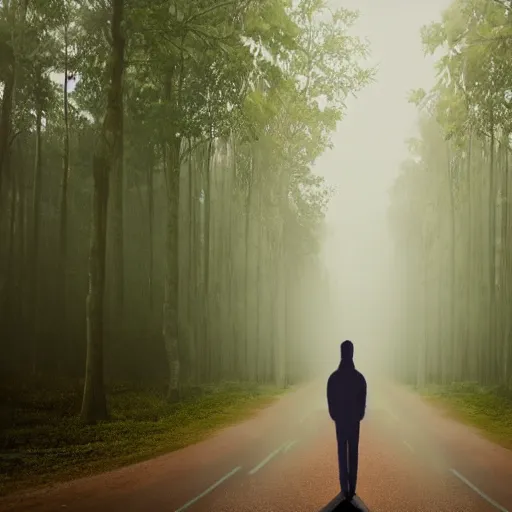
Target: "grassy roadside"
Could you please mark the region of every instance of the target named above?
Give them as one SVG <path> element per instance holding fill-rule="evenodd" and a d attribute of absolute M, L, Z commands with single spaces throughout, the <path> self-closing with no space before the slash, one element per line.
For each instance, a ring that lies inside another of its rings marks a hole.
<path fill-rule="evenodd" d="M 438 407 L 454 419 L 475 427 L 490 440 L 512 450 L 512 392 L 499 388 L 485 388 L 473 383 L 461 383 L 442 387 L 434 386 L 421 390 L 421 395 L 430 403 Z"/>
<path fill-rule="evenodd" d="M 132 390 L 120 387 L 111 390 L 108 397 L 111 420 L 92 426 L 84 426 L 76 419 L 81 397 L 79 387 L 67 391 L 57 390 L 49 391 L 1 389 L 1 393 L 8 393 L 16 407 L 11 414 L 10 425 L 0 433 L 0 496 L 21 490 L 59 481 L 64 481 L 113 469 L 179 449 L 202 440 L 219 429 L 249 417 L 259 409 L 269 404 L 285 391 L 271 387 L 229 383 L 214 387 L 191 390 L 182 402 L 174 404 L 167 403 L 162 392 L 155 390 Z"/>

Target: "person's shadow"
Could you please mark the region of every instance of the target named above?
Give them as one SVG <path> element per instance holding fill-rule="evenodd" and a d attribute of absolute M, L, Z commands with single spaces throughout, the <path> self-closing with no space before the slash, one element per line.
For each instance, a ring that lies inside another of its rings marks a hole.
<path fill-rule="evenodd" d="M 360 497 L 357 496 L 350 502 L 343 500 L 341 494 L 340 494 L 319 511 L 320 512 L 369 512 L 369 510 L 363 502 Z"/>

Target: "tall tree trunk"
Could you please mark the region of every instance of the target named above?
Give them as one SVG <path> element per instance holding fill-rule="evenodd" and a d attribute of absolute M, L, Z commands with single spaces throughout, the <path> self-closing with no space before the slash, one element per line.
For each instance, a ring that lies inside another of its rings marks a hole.
<path fill-rule="evenodd" d="M 196 169 L 194 173 L 193 187 L 194 201 L 194 209 L 193 213 L 194 219 L 194 237 L 193 235 L 194 245 L 193 256 L 195 260 L 195 270 L 194 274 L 195 286 L 195 292 L 194 296 L 195 304 L 194 312 L 195 324 L 195 337 L 197 350 L 197 354 L 202 354 L 197 360 L 198 381 L 202 382 L 208 380 L 208 363 L 206 355 L 207 330 L 206 321 L 205 272 L 205 216 L 204 211 L 205 207 L 204 202 L 200 200 L 204 191 L 204 185 L 206 181 L 205 173 L 209 171 L 205 156 L 206 150 L 202 144 L 195 159 Z"/>
<path fill-rule="evenodd" d="M 149 250 L 149 274 L 148 278 L 149 296 L 150 310 L 153 311 L 154 303 L 153 281 L 154 277 L 154 237 L 153 233 L 154 215 L 154 177 L 153 154 L 151 151 L 151 161 L 149 166 L 148 164 L 147 179 L 148 212 Z"/>
<path fill-rule="evenodd" d="M 255 150 L 252 146 L 248 174 L 248 187 L 245 205 L 245 273 L 244 294 L 245 330 L 244 334 L 246 359 L 244 365 L 246 369 L 246 377 L 250 380 L 256 380 L 256 361 L 255 338 L 253 328 L 253 318 L 255 313 L 256 303 L 256 291 L 257 281 L 254 275 L 254 256 L 255 248 L 252 243 L 254 236 L 254 199 L 255 173 L 254 162 L 255 158 L 254 154 Z"/>
<path fill-rule="evenodd" d="M 477 282 L 480 293 L 478 300 L 478 329 L 479 339 L 478 348 L 479 382 L 486 382 L 487 368 L 489 357 L 489 302 L 488 298 L 489 278 L 489 266 L 485 264 L 489 249 L 488 244 L 489 239 L 487 215 L 489 211 L 489 190 L 486 191 L 486 184 L 484 168 L 485 162 L 485 149 L 484 144 L 480 143 L 476 168 L 480 170 L 478 177 L 480 182 L 477 188 L 478 192 L 478 205 L 479 215 L 477 216 L 479 243 L 474 246 L 478 247 L 477 266 Z"/>
<path fill-rule="evenodd" d="M 169 368 L 169 376 L 167 398 L 171 401 L 179 400 L 180 395 L 180 372 L 181 368 L 179 354 L 179 342 L 178 338 L 179 330 L 178 320 L 179 304 L 179 234 L 178 230 L 179 222 L 179 209 L 180 153 L 181 141 L 177 136 L 170 141 L 168 154 L 169 160 L 167 168 L 168 173 L 167 180 L 167 223 L 166 246 L 166 271 L 163 316 L 163 333 Z"/>
<path fill-rule="evenodd" d="M 188 157 L 186 161 L 187 168 L 187 172 L 182 172 L 182 166 L 180 165 L 179 181 L 178 222 L 178 290 L 179 298 L 178 303 L 179 307 L 178 314 L 178 334 L 180 354 L 182 366 L 181 371 L 182 380 L 190 382 L 191 374 L 191 356 L 188 332 L 188 314 L 189 310 L 188 291 L 189 282 L 188 280 L 190 265 L 190 242 L 189 238 L 190 230 L 190 209 L 189 205 L 190 189 L 190 174 L 188 171 L 190 161 Z"/>
<path fill-rule="evenodd" d="M 451 380 L 455 378 L 457 373 L 455 366 L 457 365 L 456 356 L 456 331 L 455 308 L 455 274 L 456 270 L 455 261 L 455 215 L 454 182 L 455 176 L 454 165 L 452 162 L 452 154 L 448 145 L 447 150 L 448 189 L 450 224 L 450 231 L 449 235 L 450 241 L 450 258 L 449 279 L 450 285 L 448 297 L 449 305 L 449 332 L 448 336 L 449 344 L 449 372 Z"/>
<path fill-rule="evenodd" d="M 27 278 L 26 275 L 27 247 L 26 238 L 27 240 L 26 217 L 26 188 L 25 165 L 23 160 L 18 166 L 18 169 L 16 174 L 18 186 L 18 198 L 17 207 L 18 211 L 16 228 L 17 232 L 17 247 L 16 251 L 17 267 L 17 274 L 16 272 L 18 287 L 18 310 L 20 314 L 20 318 L 26 318 L 25 314 L 26 302 L 24 299 L 25 295 L 26 282 Z M 18 154 L 22 153 L 20 144 Z"/>
<path fill-rule="evenodd" d="M 255 187 L 256 197 L 255 212 L 255 241 L 253 246 L 255 254 L 256 276 L 256 285 L 254 289 L 256 305 L 255 310 L 255 325 L 256 377 L 258 382 L 262 382 L 265 369 L 265 358 L 268 341 L 264 336 L 264 319 L 265 296 L 268 283 L 266 279 L 266 269 L 264 266 L 264 248 L 267 249 L 267 240 L 263 217 L 262 170 L 264 165 L 255 165 L 256 174 Z M 257 146 L 256 151 L 258 158 L 257 162 L 262 164 L 259 153 L 262 150 Z"/>
<path fill-rule="evenodd" d="M 7 270 L 6 283 L 5 304 L 2 304 L 1 307 L 7 307 L 11 312 L 13 308 L 13 304 L 8 304 L 10 295 L 13 290 L 13 284 L 16 279 L 16 273 L 14 269 L 14 260 L 16 237 L 17 211 L 16 205 L 17 203 L 17 198 L 19 194 L 19 180 L 16 172 L 13 176 L 12 176 L 10 205 L 9 212 L 10 216 L 8 242 Z"/>
<path fill-rule="evenodd" d="M 180 396 L 181 370 L 179 343 L 179 211 L 181 148 L 181 137 L 178 133 L 177 125 L 173 121 L 166 146 L 167 163 L 165 167 L 166 173 L 167 200 L 166 267 L 163 312 L 163 331 L 164 345 L 166 349 L 169 371 L 167 399 L 171 401 L 179 400 Z M 181 104 L 181 97 L 183 74 L 183 52 L 181 56 L 176 96 L 174 85 L 176 67 L 171 67 L 168 71 L 165 83 L 165 99 L 168 106 L 175 116 L 179 115 Z"/>
<path fill-rule="evenodd" d="M 488 358 L 489 364 L 487 370 L 486 382 L 491 382 L 494 378 L 497 367 L 496 326 L 496 297 L 495 274 L 495 258 L 496 226 L 495 222 L 496 212 L 496 197 L 494 167 L 495 133 L 493 118 L 493 112 L 491 109 L 491 127 L 490 148 L 489 171 L 489 259 L 488 263 L 489 267 L 489 325 L 488 329 L 489 343 L 488 342 L 489 350 Z"/>
<path fill-rule="evenodd" d="M 227 356 L 228 360 L 227 368 L 227 374 L 229 378 L 236 378 L 236 373 L 238 354 L 238 341 L 234 336 L 234 323 L 236 316 L 235 304 L 231 302 L 232 296 L 231 290 L 233 285 L 234 257 L 232 248 L 233 244 L 233 227 L 232 223 L 233 213 L 233 207 L 235 195 L 235 175 L 236 171 L 235 164 L 234 148 L 231 136 L 226 142 L 226 161 L 222 178 L 225 183 L 223 189 L 225 197 L 223 201 L 225 208 L 223 217 L 224 231 L 224 252 L 221 263 L 223 264 L 225 271 L 223 281 L 223 291 L 222 300 L 224 315 L 222 339 L 226 341 Z"/>
<path fill-rule="evenodd" d="M 123 141 L 123 119 L 124 113 L 122 112 L 120 120 L 120 137 L 118 149 L 119 154 L 115 161 L 112 171 L 112 183 L 111 187 L 112 197 L 110 222 L 111 220 L 112 250 L 112 265 L 113 309 L 116 328 L 122 327 L 123 323 L 124 291 L 124 227 L 123 223 L 124 215 L 124 200 Z"/>
<path fill-rule="evenodd" d="M 33 214 L 32 235 L 32 248 L 29 265 L 31 276 L 30 280 L 31 286 L 31 311 L 32 333 L 32 374 L 36 376 L 38 367 L 38 342 L 37 338 L 38 332 L 37 328 L 39 319 L 38 310 L 39 275 L 38 271 L 39 263 L 39 243 L 41 212 L 42 148 L 41 149 L 42 137 L 41 131 L 42 127 L 42 109 L 39 98 L 38 103 L 36 117 L 36 142 L 34 172 L 32 210 Z"/>
<path fill-rule="evenodd" d="M 509 277 L 510 273 L 509 268 L 509 226 L 508 222 L 509 212 L 509 180 L 508 157 L 509 134 L 507 133 L 502 142 L 501 148 L 503 171 L 502 192 L 501 197 L 502 201 L 501 224 L 501 241 L 500 245 L 501 249 L 500 298 L 500 345 L 499 357 L 500 367 L 500 384 L 508 385 L 508 344 L 510 328 L 510 304 L 509 300 L 510 286 Z"/>
<path fill-rule="evenodd" d="M 211 196 L 212 185 L 211 181 L 212 163 L 212 151 L 213 141 L 211 137 L 208 142 L 206 175 L 205 192 L 205 268 L 205 288 L 206 295 L 208 295 L 210 284 L 210 250 L 211 240 L 210 236 L 211 224 L 210 220 L 212 203 Z"/>
<path fill-rule="evenodd" d="M 17 2 L 4 2 L 4 18 L 11 27 L 11 45 L 5 44 L 1 48 L 4 60 L 7 64 L 7 74 L 4 84 L 0 117 L 0 227 L 2 222 L 3 179 L 8 173 L 9 154 L 11 150 L 12 115 L 14 111 L 18 68 L 18 57 L 23 48 L 24 34 L 25 25 L 29 0 L 18 0 L 21 4 L 21 15 L 19 21 L 16 16 L 17 12 Z M 14 30 L 18 30 L 17 39 Z"/>
<path fill-rule="evenodd" d="M 16 61 L 13 49 L 6 44 L 2 49 L 4 54 L 3 58 L 6 60 L 8 73 L 4 83 L 2 97 L 2 101 L 0 117 L 0 201 L 2 200 L 3 184 L 4 177 L 7 171 L 6 166 L 7 160 L 7 155 L 10 150 L 10 136 L 12 128 L 12 117 L 14 98 L 14 93 L 16 77 Z M 3 207 L 0 203 L 0 220 Z"/>
<path fill-rule="evenodd" d="M 196 238 L 197 232 L 196 222 L 197 218 L 196 209 L 196 171 L 194 168 L 195 159 L 192 151 L 192 142 L 190 138 L 188 141 L 188 205 L 188 245 L 187 250 L 189 261 L 187 269 L 187 281 L 186 285 L 187 295 L 186 299 L 188 304 L 187 315 L 185 322 L 187 326 L 189 353 L 190 377 L 192 384 L 197 384 L 199 375 L 198 352 L 196 341 L 197 330 L 196 325 L 198 318 L 197 303 L 196 299 L 197 293 L 197 282 L 196 278 L 198 261 L 197 256 Z"/>
<path fill-rule="evenodd" d="M 93 160 L 93 176 L 94 180 L 93 197 L 93 208 L 89 262 L 89 288 L 86 305 L 87 323 L 87 351 L 85 381 L 81 417 L 88 424 L 108 417 L 104 385 L 103 350 L 106 249 L 109 184 L 110 174 L 122 149 L 121 141 L 122 135 L 122 108 L 125 40 L 122 29 L 124 5 L 124 0 L 112 0 L 112 19 L 111 23 L 112 49 L 110 59 L 110 83 L 108 91 L 107 109 Z"/>
<path fill-rule="evenodd" d="M 210 272 L 211 258 L 211 218 L 212 196 L 212 163 L 213 141 L 210 130 L 210 137 L 208 141 L 206 161 L 205 177 L 204 218 L 204 309 L 203 313 L 205 322 L 204 343 L 204 355 L 206 363 L 206 376 L 207 380 L 211 379 L 213 374 L 212 357 L 212 336 L 211 329 L 212 325 L 211 318 L 211 276 Z"/>
<path fill-rule="evenodd" d="M 229 198 L 229 209 L 227 213 L 226 220 L 227 237 L 226 244 L 226 263 L 228 267 L 228 274 L 226 286 L 226 301 L 228 305 L 227 310 L 226 327 L 228 331 L 228 336 L 230 340 L 231 358 L 231 376 L 235 379 L 240 378 L 240 355 L 242 344 L 237 335 L 238 313 L 238 304 L 236 301 L 236 292 L 238 264 L 237 257 L 237 227 L 238 227 L 236 215 L 238 192 L 236 187 L 237 167 L 237 148 L 235 136 L 231 133 L 228 140 L 229 156 L 228 167 L 227 171 L 229 178 L 227 189 L 227 193 Z"/>
<path fill-rule="evenodd" d="M 68 188 L 70 171 L 69 164 L 69 120 L 68 87 L 69 81 L 68 72 L 68 33 L 69 23 L 66 18 L 64 29 L 64 98 L 63 102 L 64 110 L 63 170 L 61 186 L 60 211 L 60 278 L 61 288 L 60 292 L 62 323 L 64 331 L 66 339 L 68 335 L 67 329 L 68 323 L 67 291 L 68 257 Z M 69 343 L 66 343 L 63 356 L 68 356 L 71 348 Z M 63 357 L 64 361 L 69 361 L 68 357 Z"/>
<path fill-rule="evenodd" d="M 276 224 L 275 239 L 274 245 L 275 249 L 274 287 L 275 291 L 275 323 L 274 372 L 276 385 L 280 387 L 284 387 L 286 383 L 286 269 L 284 247 L 284 239 L 285 235 L 284 226 L 284 220 L 287 209 L 288 185 L 287 170 L 280 170 L 278 178 L 277 196 L 274 200 L 275 212 L 273 216 L 273 220 Z"/>
<path fill-rule="evenodd" d="M 467 351 L 468 355 L 467 359 L 468 363 L 468 378 L 471 380 L 476 379 L 477 372 L 473 347 L 477 341 L 476 332 L 476 327 L 473 303 L 475 294 L 473 291 L 475 277 L 474 266 L 474 253 L 473 242 L 474 236 L 473 232 L 474 228 L 473 215 L 474 215 L 473 200 L 472 173 L 472 153 L 473 135 L 471 131 L 468 138 L 467 159 L 467 176 L 468 198 L 468 225 L 467 256 L 468 260 L 467 289 L 467 310 L 466 314 L 468 330 L 467 340 L 468 344 Z"/>
<path fill-rule="evenodd" d="M 509 241 L 511 239 L 509 229 L 512 224 L 511 219 L 512 208 L 510 208 L 510 200 L 512 196 L 511 186 L 512 182 L 509 175 L 509 146 L 508 141 L 510 138 L 510 134 L 507 134 L 507 140 L 505 156 L 506 188 L 506 203 L 507 207 L 505 219 L 505 224 L 504 228 L 507 234 L 506 237 L 507 243 L 505 247 L 505 254 L 506 282 L 505 286 L 506 296 L 505 308 L 506 322 L 505 337 L 504 341 L 505 347 L 505 359 L 504 382 L 508 389 L 512 389 L 512 319 L 509 313 L 512 309 L 512 250 Z"/>

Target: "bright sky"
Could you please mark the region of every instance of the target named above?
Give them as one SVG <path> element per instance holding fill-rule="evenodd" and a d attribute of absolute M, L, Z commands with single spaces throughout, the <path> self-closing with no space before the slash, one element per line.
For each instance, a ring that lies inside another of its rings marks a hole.
<path fill-rule="evenodd" d="M 368 39 L 371 45 L 371 64 L 379 67 L 376 82 L 361 92 L 358 98 L 350 102 L 347 115 L 334 136 L 334 149 L 323 155 L 316 164 L 315 170 L 339 190 L 332 201 L 328 215 L 329 229 L 333 233 L 325 247 L 325 256 L 332 280 L 341 295 L 340 337 L 372 336 L 373 328 L 367 320 L 385 312 L 385 289 L 393 284 L 386 281 L 390 245 L 386 225 L 386 212 L 388 201 L 388 191 L 395 179 L 400 162 L 406 157 L 405 139 L 416 133 L 416 109 L 407 103 L 408 91 L 418 87 L 430 88 L 434 80 L 433 58 L 424 58 L 420 36 L 420 26 L 439 20 L 442 11 L 449 5 L 449 0 L 330 0 L 332 6 L 359 10 L 361 15 L 353 32 Z M 372 322 L 378 332 L 379 321 Z"/>

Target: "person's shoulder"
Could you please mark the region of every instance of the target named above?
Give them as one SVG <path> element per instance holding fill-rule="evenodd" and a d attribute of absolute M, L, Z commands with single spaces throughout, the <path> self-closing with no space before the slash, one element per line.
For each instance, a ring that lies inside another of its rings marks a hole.
<path fill-rule="evenodd" d="M 364 376 L 360 371 L 356 370 L 355 371 L 360 381 L 366 383 L 366 380 Z"/>
<path fill-rule="evenodd" d="M 328 383 L 333 381 L 337 379 L 339 375 L 339 371 L 338 369 L 334 371 L 330 374 L 330 375 L 328 379 Z"/>

